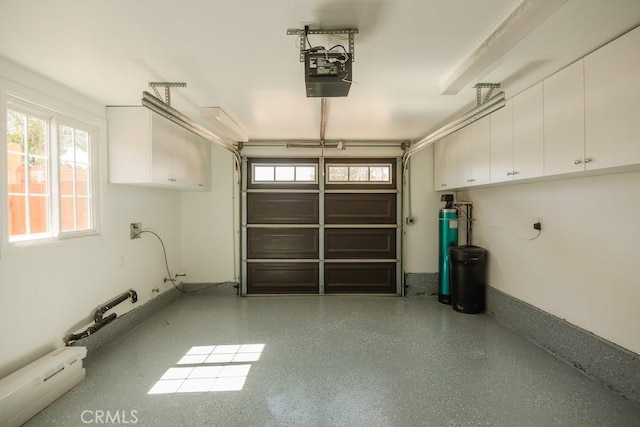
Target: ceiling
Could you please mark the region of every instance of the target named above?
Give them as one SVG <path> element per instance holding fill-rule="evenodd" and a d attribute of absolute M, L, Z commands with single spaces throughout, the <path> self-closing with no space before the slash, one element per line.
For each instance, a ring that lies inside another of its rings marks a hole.
<path fill-rule="evenodd" d="M 299 46 L 296 36 L 286 35 L 286 30 L 310 24 L 312 28 L 356 28 L 353 84 L 347 98 L 329 98 L 326 139 L 385 141 L 418 139 L 475 104 L 475 82 L 501 83 L 509 98 L 640 23 L 640 0 L 569 0 L 513 48 L 479 71 L 457 95 L 442 95 L 440 85 L 496 28 L 523 0 L 237 0 L 233 1 L 193 0 L 170 1 L 146 0 L 32 0 L 26 1 L 0 0 L 0 56 L 39 72 L 103 104 L 108 105 L 140 105 L 141 94 L 150 81 L 186 82 L 188 87 L 172 89 L 172 105 L 195 120 L 205 123 L 199 114 L 199 106 L 221 106 L 245 129 L 251 140 L 319 140 L 321 99 L 305 97 L 304 66 L 299 60 Z M 310 36 L 312 44 L 327 46 L 346 42 L 324 36 Z"/>

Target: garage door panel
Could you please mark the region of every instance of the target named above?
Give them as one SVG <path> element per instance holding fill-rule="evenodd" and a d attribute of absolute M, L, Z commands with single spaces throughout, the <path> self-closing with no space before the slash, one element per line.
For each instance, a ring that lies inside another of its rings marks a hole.
<path fill-rule="evenodd" d="M 252 294 L 319 294 L 319 267 L 318 263 L 247 263 L 248 292 Z"/>
<path fill-rule="evenodd" d="M 396 263 L 327 263 L 325 266 L 325 293 L 396 293 Z"/>
<path fill-rule="evenodd" d="M 396 259 L 396 229 L 368 229 L 325 229 L 325 258 L 330 259 L 350 258 L 365 259 Z"/>
<path fill-rule="evenodd" d="M 397 209 L 396 200 L 396 193 L 329 193 L 325 195 L 325 224 L 396 224 L 396 213 Z"/>
<path fill-rule="evenodd" d="M 297 228 L 249 228 L 247 232 L 247 257 L 253 259 L 291 259 L 295 258 L 312 259 L 319 259 L 319 229 Z"/>
<path fill-rule="evenodd" d="M 247 222 L 250 224 L 318 224 L 319 218 L 319 195 L 316 193 L 303 193 L 299 194 L 289 193 L 249 193 L 247 196 Z"/>

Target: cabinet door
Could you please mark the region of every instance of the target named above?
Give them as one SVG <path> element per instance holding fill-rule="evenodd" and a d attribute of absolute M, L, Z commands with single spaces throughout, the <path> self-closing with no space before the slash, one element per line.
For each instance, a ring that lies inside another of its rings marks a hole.
<path fill-rule="evenodd" d="M 191 186 L 189 182 L 189 171 L 187 158 L 189 142 L 192 134 L 191 132 L 172 122 L 172 174 L 175 184 L 180 187 L 187 188 Z"/>
<path fill-rule="evenodd" d="M 587 56 L 584 61 L 585 73 L 585 105 L 586 169 L 595 169 L 640 163 L 640 26 Z"/>
<path fill-rule="evenodd" d="M 472 129 L 471 155 L 472 161 L 472 185 L 480 185 L 490 183 L 491 146 L 491 125 L 489 117 L 484 117 L 471 125 Z"/>
<path fill-rule="evenodd" d="M 188 174 L 187 181 L 187 185 L 192 188 L 198 190 L 206 190 L 210 189 L 211 180 L 210 175 L 211 145 L 195 134 L 191 134 L 186 149 L 186 157 Z"/>
<path fill-rule="evenodd" d="M 584 170 L 585 123 L 584 118 L 584 61 L 580 60 L 548 78 L 544 82 L 544 175 L 546 176 L 580 171 Z"/>
<path fill-rule="evenodd" d="M 461 129 L 454 133 L 456 140 L 456 187 L 465 187 L 473 185 L 473 173 L 472 166 L 473 160 L 472 156 L 473 132 L 473 124 Z"/>
<path fill-rule="evenodd" d="M 456 188 L 456 149 L 455 145 L 456 141 L 455 133 L 454 133 L 435 143 L 434 152 L 434 191 L 440 191 Z"/>
<path fill-rule="evenodd" d="M 514 166 L 513 171 L 514 179 L 525 179 L 543 176 L 543 86 L 541 82 L 513 98 L 513 133 L 514 137 L 513 160 Z"/>
<path fill-rule="evenodd" d="M 156 114 L 150 114 L 150 135 L 152 147 L 151 150 L 152 159 L 151 163 L 152 173 L 152 182 L 161 185 L 171 185 L 175 182 L 172 169 L 173 153 L 173 124 L 169 121 Z"/>
<path fill-rule="evenodd" d="M 508 100 L 503 108 L 494 112 L 489 116 L 490 120 L 490 182 L 495 183 L 513 180 L 513 105 L 511 100 Z"/>

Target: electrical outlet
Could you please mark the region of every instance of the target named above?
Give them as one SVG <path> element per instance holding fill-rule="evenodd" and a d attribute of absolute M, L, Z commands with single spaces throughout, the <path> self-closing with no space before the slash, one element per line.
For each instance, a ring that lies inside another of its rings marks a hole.
<path fill-rule="evenodd" d="M 130 239 L 136 239 L 141 238 L 142 224 L 141 222 L 137 222 L 135 223 L 130 223 Z"/>

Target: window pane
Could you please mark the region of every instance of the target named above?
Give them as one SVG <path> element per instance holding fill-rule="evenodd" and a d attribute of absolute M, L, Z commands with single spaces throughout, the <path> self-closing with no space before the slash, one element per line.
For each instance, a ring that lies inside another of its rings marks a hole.
<path fill-rule="evenodd" d="M 254 166 L 254 182 L 265 182 L 274 181 L 274 166 Z"/>
<path fill-rule="evenodd" d="M 39 118 L 28 116 L 27 127 L 28 125 L 28 130 L 27 137 L 28 135 L 29 155 L 46 156 L 47 152 L 46 141 L 46 122 Z"/>
<path fill-rule="evenodd" d="M 9 236 L 22 235 L 27 234 L 26 225 L 26 196 L 22 195 L 10 195 L 8 199 L 9 205 Z"/>
<path fill-rule="evenodd" d="M 389 166 L 371 166 L 370 169 L 370 181 L 374 181 L 389 182 L 390 180 L 389 178 L 390 170 Z"/>
<path fill-rule="evenodd" d="M 90 196 L 90 167 L 81 165 L 76 165 L 75 169 L 76 191 L 76 196 Z"/>
<path fill-rule="evenodd" d="M 61 225 L 61 231 L 71 231 L 75 229 L 74 224 L 74 210 L 75 210 L 73 197 L 61 197 L 60 203 Z"/>
<path fill-rule="evenodd" d="M 295 168 L 291 166 L 276 166 L 275 171 L 275 181 L 286 181 L 291 182 L 295 180 Z"/>
<path fill-rule="evenodd" d="M 349 181 L 368 181 L 369 179 L 368 172 L 370 167 L 366 166 L 349 166 Z"/>
<path fill-rule="evenodd" d="M 30 233 L 46 233 L 48 230 L 48 222 L 47 197 L 43 196 L 30 196 L 29 201 Z"/>
<path fill-rule="evenodd" d="M 61 164 L 59 168 L 60 196 L 74 196 L 74 169 L 71 165 L 67 164 Z"/>
<path fill-rule="evenodd" d="M 29 168 L 28 166 L 29 173 L 28 182 L 29 194 L 47 195 L 48 191 L 48 175 L 46 158 L 29 156 Z"/>
<path fill-rule="evenodd" d="M 312 166 L 296 166 L 296 174 L 295 181 L 313 182 L 317 181 L 316 180 L 316 168 Z"/>
<path fill-rule="evenodd" d="M 7 139 L 8 149 L 23 153 L 25 150 L 25 132 L 27 119 L 25 114 L 10 110 L 7 110 Z"/>
<path fill-rule="evenodd" d="M 77 164 L 90 165 L 90 153 L 89 136 L 88 132 L 77 129 L 74 130 L 75 140 L 75 163 Z"/>
<path fill-rule="evenodd" d="M 26 170 L 24 163 L 25 156 L 13 153 L 8 153 L 7 163 L 8 167 L 8 189 L 9 193 L 16 192 L 25 192 L 25 187 L 26 175 L 25 177 Z"/>
<path fill-rule="evenodd" d="M 61 199 L 60 200 L 60 223 L 61 231 L 70 231 L 88 229 L 92 227 L 92 222 L 90 213 L 91 193 L 90 177 L 91 173 L 90 160 L 90 135 L 86 131 L 62 125 L 59 129 L 59 181 Z"/>
<path fill-rule="evenodd" d="M 329 178 L 328 176 L 330 182 L 348 181 L 349 177 L 349 166 L 329 166 Z"/>
<path fill-rule="evenodd" d="M 78 198 L 76 201 L 76 230 L 83 230 L 91 228 L 91 212 L 90 210 L 91 206 L 90 199 L 86 198 Z"/>
<path fill-rule="evenodd" d="M 8 216 L 9 241 L 17 241 L 42 237 L 43 234 L 53 237 L 51 224 L 60 224 L 60 231 L 71 231 L 81 229 L 89 229 L 93 227 L 93 211 L 91 151 L 91 132 L 66 125 L 59 125 L 53 112 L 32 105 L 24 108 L 42 111 L 34 115 L 10 109 L 6 110 Z M 58 203 L 52 203 L 52 193 L 60 196 Z M 10 105 L 20 109 L 20 102 L 12 100 Z M 57 137 L 50 140 L 50 133 Z"/>

